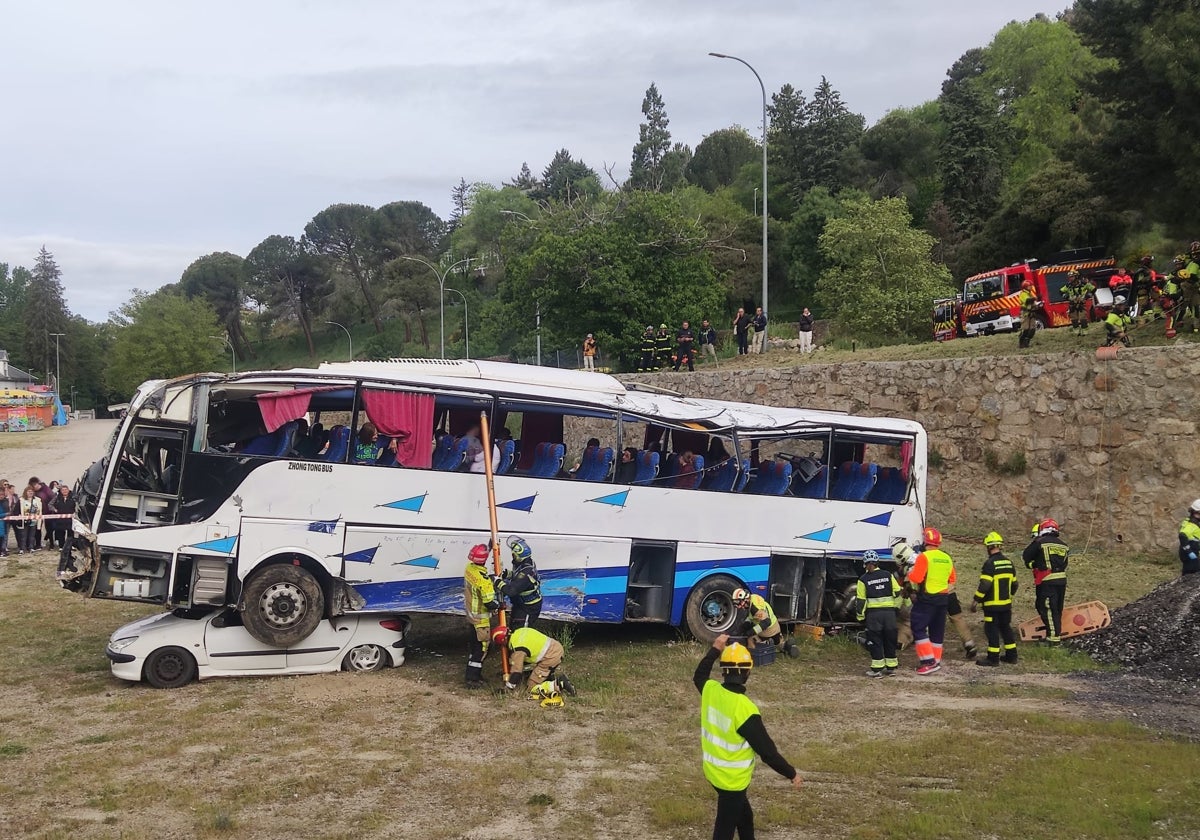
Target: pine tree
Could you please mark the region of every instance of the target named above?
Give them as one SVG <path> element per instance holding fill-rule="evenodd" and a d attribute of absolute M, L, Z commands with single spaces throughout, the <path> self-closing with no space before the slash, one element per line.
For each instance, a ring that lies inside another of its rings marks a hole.
<path fill-rule="evenodd" d="M 536 191 L 540 188 L 541 184 L 533 175 L 529 167 L 527 162 L 523 162 L 520 170 L 518 174 L 512 181 L 506 182 L 505 186 L 510 186 L 522 191 L 528 195 Z"/>
<path fill-rule="evenodd" d="M 470 200 L 470 188 L 464 178 L 460 178 L 460 182 L 452 190 L 452 209 L 449 221 L 449 228 L 451 232 L 459 227 L 468 211 Z"/>
<path fill-rule="evenodd" d="M 651 83 L 645 94 L 641 110 L 646 119 L 639 127 L 639 141 L 633 148 L 630 174 L 628 188 L 660 192 L 666 187 L 668 157 L 671 153 L 671 138 L 668 119 L 663 101 L 655 84 Z M 682 176 L 682 166 L 678 174 Z"/>
<path fill-rule="evenodd" d="M 846 151 L 858 141 L 864 131 L 865 121 L 862 115 L 851 113 L 839 94 L 823 75 L 807 108 L 804 136 L 804 176 L 800 185 L 805 190 L 819 185 L 835 191 L 844 186 L 840 171 L 842 159 Z"/>
<path fill-rule="evenodd" d="M 28 304 L 25 311 L 25 328 L 24 344 L 25 356 L 34 367 L 40 365 L 47 374 L 47 382 L 55 367 L 55 339 L 52 334 L 66 332 L 68 316 L 61 279 L 62 273 L 52 254 L 43 246 L 40 251 L 33 269 L 27 297 Z M 64 354 L 70 352 L 69 346 L 63 349 Z"/>

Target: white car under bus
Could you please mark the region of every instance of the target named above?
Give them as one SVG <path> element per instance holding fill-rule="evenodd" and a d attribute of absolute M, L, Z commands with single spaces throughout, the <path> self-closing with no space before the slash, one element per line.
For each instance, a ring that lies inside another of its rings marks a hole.
<path fill-rule="evenodd" d="M 685 397 L 625 384 L 607 375 L 480 361 L 394 360 L 327 364 L 315 369 L 199 374 L 141 385 L 107 452 L 82 478 L 66 587 L 91 596 L 160 604 L 167 608 L 240 608 L 249 636 L 284 649 L 307 637 L 323 619 L 346 614 L 461 613 L 464 558 L 471 545 L 488 540 L 489 520 L 485 477 L 470 470 L 481 413 L 497 434 L 495 490 L 500 532 L 526 538 L 543 579 L 544 616 L 572 622 L 667 622 L 705 639 L 734 628 L 737 616 L 729 594 L 740 586 L 766 597 L 785 623 L 852 619 L 853 586 L 867 548 L 887 559 L 894 539 L 917 540 L 924 523 L 927 437 L 917 421 Z M 375 444 L 355 445 L 367 422 L 382 435 Z"/>
<path fill-rule="evenodd" d="M 113 632 L 105 649 L 114 677 L 131 682 L 145 681 L 156 688 L 177 688 L 199 679 L 216 677 L 314 674 L 341 670 L 369 672 L 404 664 L 408 620 L 402 616 L 348 615 L 320 622 L 316 630 L 294 648 L 280 648 L 260 642 L 248 633 L 236 608 L 208 608 L 204 609 L 179 609 L 131 622 Z"/>

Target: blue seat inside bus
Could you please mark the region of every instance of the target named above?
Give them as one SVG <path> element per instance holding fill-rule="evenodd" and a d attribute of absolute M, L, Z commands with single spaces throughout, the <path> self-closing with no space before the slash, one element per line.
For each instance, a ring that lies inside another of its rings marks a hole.
<path fill-rule="evenodd" d="M 396 452 L 390 449 L 391 438 L 386 436 L 380 436 L 377 440 L 377 445 L 382 447 L 376 460 L 376 464 L 382 466 L 393 466 L 396 462 Z"/>
<path fill-rule="evenodd" d="M 750 477 L 750 463 L 749 459 L 742 459 L 736 484 L 732 492 L 741 492 L 745 489 Z"/>
<path fill-rule="evenodd" d="M 798 481 L 793 481 L 792 488 L 792 494 L 798 498 L 821 499 L 825 497 L 826 486 L 828 475 L 828 466 L 822 465 L 816 474 L 808 482 Z"/>
<path fill-rule="evenodd" d="M 636 457 L 637 466 L 633 485 L 648 485 L 657 477 L 660 457 L 658 452 L 644 450 L 639 452 Z"/>
<path fill-rule="evenodd" d="M 703 456 L 696 455 L 694 459 L 694 463 L 692 467 L 685 471 L 679 471 L 675 477 L 670 481 L 670 486 L 675 489 L 687 489 L 689 490 L 698 488 L 704 476 L 704 460 Z M 676 462 L 677 470 L 679 469 L 678 461 Z"/>
<path fill-rule="evenodd" d="M 515 440 L 505 440 L 498 444 L 500 451 L 500 457 L 494 472 L 499 475 L 507 474 L 512 468 L 515 458 Z"/>
<path fill-rule="evenodd" d="M 455 444 L 455 439 L 453 435 L 447 434 L 438 435 L 434 450 L 431 465 L 433 469 L 438 470 L 444 469 L 442 465 L 449 460 Z"/>
<path fill-rule="evenodd" d="M 291 421 L 278 429 L 274 432 L 259 436 L 249 441 L 239 454 L 273 457 L 282 457 L 290 451 L 298 425 L 298 421 Z"/>
<path fill-rule="evenodd" d="M 453 444 L 449 452 L 435 468 L 441 471 L 456 471 L 463 467 L 466 458 L 468 449 L 470 445 L 470 441 L 467 437 L 463 437 Z"/>
<path fill-rule="evenodd" d="M 787 490 L 790 484 L 792 469 L 791 463 L 786 461 L 773 461 L 760 463 L 755 480 L 748 488 L 748 493 L 760 495 L 783 495 Z"/>
<path fill-rule="evenodd" d="M 888 467 L 879 468 L 876 484 L 867 497 L 868 501 L 886 504 L 898 504 L 902 503 L 907 492 L 907 482 L 898 468 Z"/>
<path fill-rule="evenodd" d="M 328 448 L 325 454 L 321 459 L 326 462 L 344 462 L 349 445 L 350 435 L 350 429 L 345 426 L 337 426 L 331 431 Z"/>
<path fill-rule="evenodd" d="M 549 478 L 555 477 L 561 469 L 566 448 L 561 443 L 541 442 L 535 449 L 535 460 L 529 474 L 534 477 Z"/>
<path fill-rule="evenodd" d="M 709 470 L 701 485 L 702 489 L 721 492 L 731 492 L 735 489 L 739 476 L 738 464 L 736 458 L 727 458 L 715 467 Z"/>
<path fill-rule="evenodd" d="M 838 468 L 836 480 L 830 494 L 831 499 L 850 501 L 865 501 L 874 487 L 879 466 L 875 464 L 861 464 L 857 462 L 845 462 Z"/>
<path fill-rule="evenodd" d="M 614 456 L 613 448 L 591 446 L 586 448 L 576 475 L 577 479 L 596 482 L 607 480 Z"/>

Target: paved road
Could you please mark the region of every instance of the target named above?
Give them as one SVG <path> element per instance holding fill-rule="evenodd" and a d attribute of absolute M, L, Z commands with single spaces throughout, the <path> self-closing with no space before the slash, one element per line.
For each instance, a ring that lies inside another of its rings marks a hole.
<path fill-rule="evenodd" d="M 108 440 L 117 424 L 117 420 L 78 420 L 61 427 L 52 427 L 37 431 L 0 433 L 0 477 L 22 489 L 30 477 L 36 476 L 46 483 L 56 480 L 65 481 L 72 486 L 91 463 L 105 454 Z"/>

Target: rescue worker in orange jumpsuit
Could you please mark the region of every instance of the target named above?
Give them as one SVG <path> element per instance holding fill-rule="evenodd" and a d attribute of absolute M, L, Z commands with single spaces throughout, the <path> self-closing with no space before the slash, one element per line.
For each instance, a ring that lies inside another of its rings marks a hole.
<path fill-rule="evenodd" d="M 943 539 L 937 529 L 927 527 L 924 531 L 925 549 L 917 556 L 912 570 L 906 580 L 915 593 L 910 619 L 916 652 L 920 662 L 916 674 L 927 675 L 940 670 L 947 614 L 949 587 L 957 581 L 953 559 L 939 548 Z"/>

